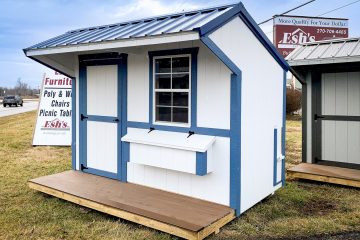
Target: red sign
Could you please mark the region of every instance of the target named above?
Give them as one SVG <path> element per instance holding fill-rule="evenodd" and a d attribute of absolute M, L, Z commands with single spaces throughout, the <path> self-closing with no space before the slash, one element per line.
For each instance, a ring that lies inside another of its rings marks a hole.
<path fill-rule="evenodd" d="M 285 57 L 291 53 L 298 45 L 308 42 L 312 42 L 322 40 L 337 38 L 348 38 L 348 19 L 328 18 L 309 17 L 291 16 L 276 16 L 274 19 L 274 43 L 276 47 L 283 57 Z"/>

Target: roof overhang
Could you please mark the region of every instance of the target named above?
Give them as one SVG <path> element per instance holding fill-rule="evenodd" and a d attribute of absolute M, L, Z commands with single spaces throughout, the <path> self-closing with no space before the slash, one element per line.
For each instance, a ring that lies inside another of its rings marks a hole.
<path fill-rule="evenodd" d="M 290 66 L 294 67 L 299 66 L 303 66 L 303 67 L 315 65 L 326 64 L 334 64 L 345 63 L 356 62 L 360 62 L 360 56 L 351 56 L 347 57 L 338 57 L 326 58 L 314 59 L 294 60 L 295 61 L 289 60 L 288 62 Z"/>
<path fill-rule="evenodd" d="M 171 43 L 196 40 L 200 39 L 198 31 L 189 31 L 183 32 L 175 33 L 144 37 L 136 38 L 120 39 L 120 40 L 104 42 L 100 42 L 84 44 L 74 45 L 68 45 L 59 46 L 51 48 L 37 49 L 24 50 L 27 57 L 32 57 L 57 54 L 87 52 L 92 51 L 107 50 L 123 48 L 142 46 L 151 45 Z"/>

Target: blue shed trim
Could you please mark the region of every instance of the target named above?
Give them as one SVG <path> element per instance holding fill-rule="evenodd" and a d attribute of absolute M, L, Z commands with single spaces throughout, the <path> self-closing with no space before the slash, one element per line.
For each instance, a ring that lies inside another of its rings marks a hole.
<path fill-rule="evenodd" d="M 71 128 L 72 140 L 71 146 L 72 152 L 72 169 L 75 170 L 76 170 L 76 78 L 72 78 L 72 108 L 71 112 L 72 120 Z"/>
<path fill-rule="evenodd" d="M 198 29 L 200 36 L 206 36 L 225 24 L 236 16 L 241 12 L 244 7 L 244 5 L 240 2 L 232 7 L 232 8 L 225 13 L 216 18 L 202 26 Z"/>
<path fill-rule="evenodd" d="M 288 64 L 285 60 L 280 54 L 264 33 L 247 11 L 242 3 L 240 2 L 231 9 L 225 13 L 214 19 L 206 24 L 202 26 L 198 29 L 201 38 L 209 36 L 213 32 L 224 25 L 238 15 L 243 21 L 272 56 L 280 65 L 284 70 L 288 71 L 290 68 Z"/>
<path fill-rule="evenodd" d="M 218 47 L 209 37 L 205 36 L 201 38 L 201 40 L 215 55 L 216 56 L 231 70 L 234 74 L 241 75 L 241 71 L 237 65 Z"/>
<path fill-rule="evenodd" d="M 278 51 L 270 41 L 265 34 L 250 15 L 244 7 L 241 10 L 239 15 L 240 17 L 253 33 L 266 49 L 285 71 L 289 71 L 290 67 L 283 57 L 282 57 Z"/>
<path fill-rule="evenodd" d="M 127 133 L 127 54 L 109 53 L 103 54 L 85 55 L 79 56 L 80 65 L 79 68 L 79 77 L 80 83 L 79 94 L 80 92 L 79 112 L 87 117 L 87 118 L 80 122 L 80 147 L 80 164 L 87 168 L 81 169 L 85 172 L 116 179 L 126 182 L 127 180 L 127 163 L 129 156 L 129 144 L 121 142 L 121 137 Z M 86 67 L 96 65 L 118 65 L 118 100 L 117 117 L 103 116 L 91 115 L 87 115 L 87 88 Z M 96 121 L 117 123 L 117 134 L 118 138 L 117 147 L 118 152 L 117 159 L 117 174 L 87 167 L 87 121 Z"/>
<path fill-rule="evenodd" d="M 98 115 L 87 115 L 88 118 L 87 119 L 88 121 L 105 122 L 117 122 L 115 121 L 119 118 L 117 117 L 104 116 Z"/>
<path fill-rule="evenodd" d="M 283 117 L 282 136 L 282 153 L 283 157 L 282 162 L 282 185 L 285 186 L 286 182 L 286 177 L 285 173 L 286 171 L 285 166 L 286 156 L 285 158 L 286 150 L 286 85 L 287 73 L 288 72 L 284 71 L 283 80 Z"/>
<path fill-rule="evenodd" d="M 155 125 L 153 122 L 153 86 L 154 82 L 153 75 L 153 61 L 154 57 L 171 55 L 190 54 L 191 56 L 191 108 L 190 131 L 192 131 L 196 128 L 197 100 L 197 57 L 199 48 L 190 48 L 174 49 L 168 50 L 150 51 L 148 52 L 149 58 L 149 115 L 149 119 L 150 127 L 154 127 Z M 174 130 L 178 128 L 188 128 L 186 127 L 177 127 L 167 126 L 171 131 L 172 127 Z M 161 125 L 156 125 L 159 126 Z"/>
<path fill-rule="evenodd" d="M 118 138 L 118 149 L 121 149 L 121 157 L 119 162 L 118 160 L 118 172 L 120 181 L 127 182 L 127 163 L 129 160 L 130 144 L 125 142 L 121 141 L 121 138 L 127 134 L 127 71 L 128 67 L 127 64 L 127 60 L 128 54 L 121 54 L 121 58 L 120 63 L 118 66 L 118 72 L 120 84 L 120 88 L 117 90 L 120 94 L 120 100 L 118 104 L 118 114 L 120 114 L 120 121 L 121 125 L 120 132 L 120 136 L 122 136 Z"/>
<path fill-rule="evenodd" d="M 231 108 L 230 129 L 230 206 L 236 210 L 236 215 L 239 216 L 241 212 L 241 110 L 241 76 L 234 73 L 231 76 Z"/>
<path fill-rule="evenodd" d="M 202 36 L 201 41 L 233 72 L 231 75 L 231 90 L 230 123 L 230 207 L 236 210 L 236 215 L 239 216 L 241 211 L 241 144 L 241 110 L 242 112 L 241 103 L 241 92 L 242 78 L 241 80 L 242 73 L 239 67 L 232 61 L 227 56 L 208 36 Z"/>
<path fill-rule="evenodd" d="M 203 176 L 207 174 L 207 152 L 196 152 L 196 175 L 201 176 Z"/>
<path fill-rule="evenodd" d="M 201 127 L 197 127 L 190 129 L 191 128 L 178 127 L 159 125 L 150 125 L 149 123 L 143 122 L 139 122 L 129 121 L 127 126 L 131 128 L 150 129 L 148 128 L 153 127 L 155 131 L 156 130 L 166 131 L 175 132 L 187 133 L 190 131 L 194 131 L 195 134 L 199 134 L 213 136 L 226 137 L 230 137 L 230 130 L 226 129 L 206 128 Z"/>
<path fill-rule="evenodd" d="M 80 65 L 79 68 L 79 116 L 80 118 L 81 114 L 87 115 L 87 90 L 86 92 L 87 86 L 86 76 L 87 74 L 85 65 Z M 79 167 L 81 170 L 81 165 L 86 166 L 87 164 L 87 121 L 82 121 L 79 117 Z"/>
<path fill-rule="evenodd" d="M 276 186 L 283 181 L 282 180 L 281 178 L 278 182 L 277 178 L 277 174 L 278 164 L 277 158 L 278 156 L 277 151 L 278 145 L 277 147 L 278 139 L 278 132 L 277 128 L 274 128 L 273 139 L 274 143 L 273 154 L 273 165 L 274 163 L 273 170 L 273 186 Z"/>
<path fill-rule="evenodd" d="M 105 177 L 113 179 L 118 179 L 118 178 L 116 173 L 100 170 L 99 169 L 87 168 L 86 171 L 86 173 L 88 173 L 96 175 Z"/>

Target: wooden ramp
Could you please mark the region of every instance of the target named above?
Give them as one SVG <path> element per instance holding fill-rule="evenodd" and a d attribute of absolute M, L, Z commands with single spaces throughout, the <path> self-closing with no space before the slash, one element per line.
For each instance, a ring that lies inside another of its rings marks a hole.
<path fill-rule="evenodd" d="M 138 185 L 129 183 L 123 183 L 119 181 L 84 173 L 77 171 L 67 171 L 61 173 L 37 178 L 33 179 L 28 182 L 29 187 L 44 193 L 102 212 L 177 236 L 188 239 L 202 239 L 213 233 L 217 233 L 221 227 L 228 223 L 235 218 L 234 210 L 226 206 L 181 195 Z"/>
<path fill-rule="evenodd" d="M 343 185 L 355 187 L 360 187 L 360 170 L 352 169 L 321 165 L 317 164 L 302 163 L 288 170 L 287 171 L 288 176 L 295 178 L 312 180 L 317 181 L 330 183 Z"/>

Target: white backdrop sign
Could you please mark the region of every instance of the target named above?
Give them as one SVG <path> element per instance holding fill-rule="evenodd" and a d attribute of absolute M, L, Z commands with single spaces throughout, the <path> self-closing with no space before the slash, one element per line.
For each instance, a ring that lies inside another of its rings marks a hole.
<path fill-rule="evenodd" d="M 71 117 L 72 113 L 71 106 L 71 101 L 72 91 L 71 89 L 72 79 L 60 74 L 60 73 L 55 72 L 51 74 L 44 74 L 38 111 L 37 119 L 33 137 L 33 146 L 42 145 L 69 146 L 71 145 Z"/>

